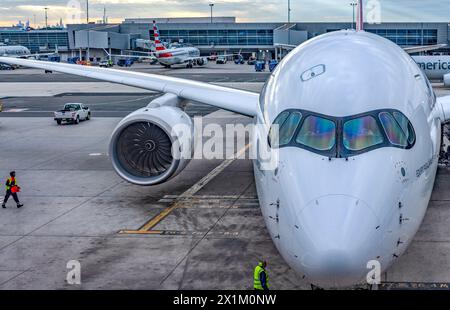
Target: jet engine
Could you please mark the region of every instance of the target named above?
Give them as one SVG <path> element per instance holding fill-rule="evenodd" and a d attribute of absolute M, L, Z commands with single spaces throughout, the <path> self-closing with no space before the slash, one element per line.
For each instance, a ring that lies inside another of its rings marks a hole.
<path fill-rule="evenodd" d="M 159 106 L 152 103 L 148 107 L 137 110 L 123 119 L 114 130 L 110 142 L 109 153 L 115 170 L 122 178 L 131 183 L 143 186 L 150 186 L 164 183 L 179 174 L 186 166 L 192 157 L 194 149 L 194 126 L 190 117 L 178 107 L 165 105 Z"/>
<path fill-rule="evenodd" d="M 446 76 L 445 74 L 443 78 L 444 84 L 444 85 L 446 88 L 450 87 L 450 74 L 446 74 Z"/>
<path fill-rule="evenodd" d="M 206 58 L 199 58 L 201 59 L 197 59 L 197 65 L 199 66 L 203 66 L 207 65 L 208 61 Z"/>

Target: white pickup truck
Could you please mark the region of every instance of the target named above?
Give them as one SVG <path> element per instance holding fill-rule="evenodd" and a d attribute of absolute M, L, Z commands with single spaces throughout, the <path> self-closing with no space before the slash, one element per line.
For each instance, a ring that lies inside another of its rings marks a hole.
<path fill-rule="evenodd" d="M 90 120 L 91 116 L 91 112 L 88 107 L 81 103 L 67 103 L 62 110 L 54 112 L 54 119 L 58 125 L 61 125 L 63 121 L 70 122 L 78 125 L 80 121 L 86 120 Z"/>

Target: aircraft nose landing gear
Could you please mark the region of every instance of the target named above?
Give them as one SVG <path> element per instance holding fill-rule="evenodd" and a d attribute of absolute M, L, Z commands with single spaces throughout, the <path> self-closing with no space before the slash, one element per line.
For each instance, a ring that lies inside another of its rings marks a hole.
<path fill-rule="evenodd" d="M 450 124 L 447 124 L 443 126 L 443 131 L 442 148 L 440 153 L 440 157 L 439 161 L 441 165 L 448 167 L 450 167 Z"/>

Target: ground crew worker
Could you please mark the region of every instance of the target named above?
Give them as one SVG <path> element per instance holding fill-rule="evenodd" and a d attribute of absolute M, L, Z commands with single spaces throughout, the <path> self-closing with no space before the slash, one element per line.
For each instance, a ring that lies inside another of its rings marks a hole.
<path fill-rule="evenodd" d="M 254 271 L 254 288 L 255 290 L 268 291 L 269 289 L 269 277 L 266 270 L 267 262 L 265 261 L 260 261 L 258 265 L 256 267 Z"/>
<path fill-rule="evenodd" d="M 15 177 L 16 175 L 15 171 L 11 171 L 13 172 L 10 172 L 10 178 L 8 178 L 5 184 L 6 189 L 6 193 L 2 206 L 2 208 L 6 208 L 6 204 L 10 196 L 12 196 L 15 201 L 17 205 L 17 208 L 20 208 L 24 205 L 19 202 L 19 201 L 17 193 L 20 191 L 20 187 L 18 186 L 17 181 Z"/>

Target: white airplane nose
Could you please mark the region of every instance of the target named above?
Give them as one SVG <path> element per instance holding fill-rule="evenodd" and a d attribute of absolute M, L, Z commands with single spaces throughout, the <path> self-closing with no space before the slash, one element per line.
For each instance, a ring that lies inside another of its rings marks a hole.
<path fill-rule="evenodd" d="M 323 287 L 347 287 L 358 283 L 365 279 L 368 272 L 367 265 L 369 261 L 378 259 L 381 254 L 382 228 L 376 215 L 368 205 L 360 199 L 344 195 L 330 195 L 318 198 L 311 202 L 301 213 L 302 228 L 301 241 L 305 245 L 300 255 L 306 274 L 314 284 Z"/>

